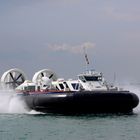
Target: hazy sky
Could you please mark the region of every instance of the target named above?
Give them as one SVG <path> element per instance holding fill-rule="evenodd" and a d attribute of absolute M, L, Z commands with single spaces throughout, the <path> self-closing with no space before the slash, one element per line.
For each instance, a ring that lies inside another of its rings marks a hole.
<path fill-rule="evenodd" d="M 140 82 L 140 7 L 140 0 L 65 0 L 0 0 L 0 74 L 9 69 L 16 67 L 22 69 L 30 79 L 36 71 L 45 68 L 49 68 L 56 72 L 59 76 L 64 78 L 73 77 L 85 70 L 85 62 L 83 54 L 83 47 L 87 45 L 87 51 L 90 63 L 90 68 L 93 68 L 104 73 L 105 77 L 109 80 L 112 81 L 115 72 L 118 80 L 132 82 Z"/>

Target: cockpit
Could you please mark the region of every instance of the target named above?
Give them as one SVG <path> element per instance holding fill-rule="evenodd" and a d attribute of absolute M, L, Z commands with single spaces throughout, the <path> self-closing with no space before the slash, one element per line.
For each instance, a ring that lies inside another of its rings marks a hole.
<path fill-rule="evenodd" d="M 86 76 L 82 75 L 84 76 L 79 76 L 79 80 L 81 80 L 83 82 L 92 81 L 92 82 L 96 81 L 94 82 L 102 81 L 102 76 Z"/>

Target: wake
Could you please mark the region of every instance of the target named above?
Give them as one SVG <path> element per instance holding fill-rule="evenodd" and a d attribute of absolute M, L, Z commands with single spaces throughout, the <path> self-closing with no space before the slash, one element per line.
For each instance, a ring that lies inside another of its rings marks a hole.
<path fill-rule="evenodd" d="M 4 90 L 0 90 L 0 114 L 39 114 L 41 113 L 34 110 L 31 110 L 28 108 L 23 100 L 21 100 L 20 96 L 16 95 L 18 94 L 11 90 L 10 91 Z"/>

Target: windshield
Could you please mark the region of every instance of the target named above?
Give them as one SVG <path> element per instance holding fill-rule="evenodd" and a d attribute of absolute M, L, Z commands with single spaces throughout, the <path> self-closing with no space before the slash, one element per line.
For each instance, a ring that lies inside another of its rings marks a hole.
<path fill-rule="evenodd" d="M 101 81 L 102 79 L 102 77 L 100 76 L 84 76 L 85 80 L 88 81 Z"/>

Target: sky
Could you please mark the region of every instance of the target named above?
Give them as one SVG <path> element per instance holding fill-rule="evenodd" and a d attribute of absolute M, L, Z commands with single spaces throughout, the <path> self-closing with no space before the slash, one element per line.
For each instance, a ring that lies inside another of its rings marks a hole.
<path fill-rule="evenodd" d="M 15 67 L 23 70 L 29 79 L 31 79 L 35 72 L 45 68 L 51 69 L 57 73 L 58 77 L 73 78 L 78 74 L 86 70 L 86 65 L 83 48 L 86 48 L 86 50 L 90 64 L 89 63 L 88 69 L 94 69 L 98 71 L 103 72 L 106 79 L 112 82 L 115 74 L 119 82 L 126 82 L 131 83 L 136 82 L 140 82 L 140 30 L 140 7 L 139 9 L 140 1 L 138 0 L 72 0 L 4 0 L 0 0 L 0 77 L 7 70 Z"/>

